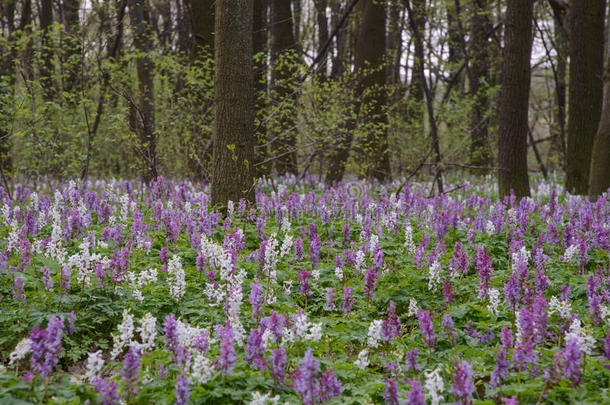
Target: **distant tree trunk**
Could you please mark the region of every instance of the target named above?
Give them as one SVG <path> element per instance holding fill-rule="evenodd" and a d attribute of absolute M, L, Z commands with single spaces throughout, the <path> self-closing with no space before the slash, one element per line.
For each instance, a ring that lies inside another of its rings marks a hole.
<path fill-rule="evenodd" d="M 189 10 L 191 33 L 193 39 L 191 45 L 191 54 L 194 60 L 200 60 L 207 51 L 213 55 L 214 51 L 214 29 L 215 19 L 214 0 L 186 0 Z"/>
<path fill-rule="evenodd" d="M 33 42 L 30 38 L 24 45 L 21 63 L 25 72 L 25 76 L 27 80 L 34 80 L 33 63 L 32 65 L 33 55 Z M 31 0 L 24 0 L 23 5 L 20 22 L 19 29 L 21 31 L 28 36 L 32 33 L 31 24 L 32 26 L 32 7 Z"/>
<path fill-rule="evenodd" d="M 509 195 L 512 189 L 518 198 L 530 195 L 527 161 L 528 108 L 531 72 L 530 62 L 532 46 L 533 0 L 509 0 L 505 17 L 505 37 L 502 74 L 503 82 L 499 102 L 499 116 L 498 153 L 499 167 L 498 174 L 499 192 L 501 198 Z"/>
<path fill-rule="evenodd" d="M 590 181 L 589 196 L 593 201 L 610 188 L 610 57 L 607 57 L 605 74 L 604 79 L 604 94 L 603 107 L 599 126 L 594 143 L 590 171 Z"/>
<path fill-rule="evenodd" d="M 15 60 L 16 55 L 13 34 L 15 30 L 15 21 L 16 1 L 7 1 L 2 4 L 1 12 L 6 16 L 6 35 L 7 41 L 6 46 L 0 46 L 0 52 L 9 56 L 0 58 L 0 81 L 4 75 L 7 80 L 6 85 L 0 86 L 0 99 L 12 95 L 14 91 L 15 73 Z M 11 148 L 11 144 L 10 135 L 6 126 L 0 124 L 0 167 L 4 176 L 10 174 L 12 167 L 12 161 L 10 152 Z M 5 116 L 8 112 L 4 111 L 4 107 L 11 107 L 0 102 L 0 115 Z"/>
<path fill-rule="evenodd" d="M 456 1 L 448 1 L 446 5 L 446 10 L 448 30 L 448 49 L 449 53 L 448 57 L 450 76 L 452 78 L 457 75 L 459 76 L 457 80 L 458 84 L 453 88 L 463 92 L 464 88 L 464 74 L 459 72 L 461 63 L 464 59 L 464 55 L 462 47 L 465 34 L 462 29 L 462 25 L 458 19 L 464 18 L 460 15 L 459 0 Z"/>
<path fill-rule="evenodd" d="M 275 158 L 274 167 L 280 175 L 297 172 L 296 133 L 294 114 L 296 101 L 291 84 L 295 77 L 294 60 L 289 60 L 290 54 L 294 55 L 296 42 L 295 40 L 293 18 L 289 0 L 272 0 L 271 37 L 271 82 L 272 100 L 275 108 L 279 108 L 278 121 L 270 130 L 271 144 L 271 155 Z"/>
<path fill-rule="evenodd" d="M 582 195 L 588 192 L 592 149 L 600 118 L 603 93 L 603 83 L 602 78 L 603 64 L 604 23 L 606 0 L 575 0 L 570 2 L 569 21 L 569 54 L 570 60 L 568 96 L 568 122 L 566 182 L 566 188 L 569 192 Z"/>
<path fill-rule="evenodd" d="M 269 158 L 266 138 L 267 128 L 265 121 L 267 93 L 267 71 L 268 48 L 267 44 L 268 32 L 268 26 L 267 22 L 268 12 L 268 0 L 254 0 L 253 15 L 253 38 L 254 74 L 255 124 L 255 135 L 258 147 L 255 151 L 255 155 L 256 163 L 259 164 L 256 168 L 257 175 L 266 175 L 270 174 L 269 165 L 261 164 Z"/>
<path fill-rule="evenodd" d="M 55 88 L 53 81 L 53 45 L 51 41 L 51 31 L 53 23 L 53 5 L 52 0 L 41 0 L 40 5 L 40 11 L 39 20 L 42 33 L 41 48 L 40 78 L 44 93 L 46 99 L 51 99 L 53 95 Z"/>
<path fill-rule="evenodd" d="M 315 0 L 316 16 L 317 25 L 318 33 L 318 41 L 317 52 L 320 53 L 325 44 L 328 40 L 329 35 L 328 26 L 328 20 L 326 14 L 327 0 Z M 324 57 L 317 67 L 318 71 L 318 79 L 322 81 L 326 78 L 327 72 L 327 59 L 328 58 Z"/>
<path fill-rule="evenodd" d="M 554 18 L 554 31 L 557 59 L 556 63 L 557 81 L 555 91 L 556 101 L 557 105 L 554 111 L 553 125 L 551 134 L 554 136 L 551 142 L 551 148 L 559 157 L 559 167 L 565 169 L 566 161 L 566 138 L 565 134 L 566 118 L 566 104 L 567 72 L 568 44 L 568 40 L 565 29 L 561 26 L 561 22 L 556 18 Z"/>
<path fill-rule="evenodd" d="M 67 35 L 64 42 L 64 49 L 65 55 L 63 68 L 64 72 L 63 83 L 63 88 L 68 92 L 77 91 L 81 88 L 80 71 L 82 65 L 81 58 L 80 20 L 79 16 L 80 0 L 63 0 L 62 6 L 66 31 Z"/>
<path fill-rule="evenodd" d="M 470 54 L 469 83 L 471 95 L 474 99 L 470 120 L 471 141 L 470 150 L 470 158 L 472 166 L 487 167 L 491 165 L 491 156 L 488 138 L 488 129 L 489 123 L 488 118 L 489 102 L 487 92 L 487 84 L 490 78 L 489 36 L 491 31 L 491 25 L 488 14 L 489 9 L 487 0 L 474 0 L 472 6 L 472 14 L 470 38 Z"/>
<path fill-rule="evenodd" d="M 425 53 L 423 41 L 414 41 L 413 65 L 411 69 L 411 79 L 408 88 L 408 98 L 407 121 L 410 132 L 418 132 L 423 130 L 424 114 L 424 93 L 423 80 L 425 80 L 425 75 L 419 62 L 419 58 L 422 58 Z M 412 0 L 412 7 L 413 17 L 412 15 L 413 24 L 410 24 L 410 35 L 415 38 L 414 28 L 423 36 L 425 32 L 426 24 L 426 0 Z"/>
<path fill-rule="evenodd" d="M 216 0 L 215 39 L 215 61 L 216 65 L 215 82 L 215 96 L 216 100 L 212 179 L 211 186 L 211 201 L 213 205 L 225 206 L 229 200 L 236 202 L 243 198 L 254 202 L 254 145 L 255 141 L 253 124 L 254 120 L 254 87 L 252 57 L 252 36 L 253 0 Z"/>
<path fill-rule="evenodd" d="M 354 51 L 355 58 L 356 92 L 356 99 L 361 100 L 358 121 L 376 124 L 363 141 L 363 145 L 359 145 L 362 150 L 364 161 L 367 166 L 367 177 L 373 177 L 381 181 L 391 177 L 387 136 L 387 119 L 385 111 L 386 101 L 386 72 L 383 67 L 385 62 L 384 58 L 385 54 L 386 35 L 385 4 L 371 0 L 360 0 L 357 7 L 359 10 L 361 19 L 356 38 L 356 45 Z"/>
<path fill-rule="evenodd" d="M 338 32 L 335 38 L 335 51 L 332 58 L 331 76 L 335 79 L 337 79 L 343 75 L 346 70 L 347 50 L 347 43 L 348 23 L 338 31 Z M 338 25 L 344 11 L 341 0 L 331 0 L 331 23 L 334 28 Z"/>
<path fill-rule="evenodd" d="M 129 0 L 129 13 L 133 31 L 134 45 L 139 54 L 136 60 L 136 67 L 138 79 L 138 100 L 135 106 L 135 129 L 140 141 L 140 152 L 143 159 L 144 169 L 143 177 L 146 182 L 158 177 L 158 165 L 156 151 L 156 138 L 154 132 L 154 102 L 153 71 L 154 65 L 150 57 L 150 53 L 153 49 L 150 28 L 150 5 L 148 0 Z"/>

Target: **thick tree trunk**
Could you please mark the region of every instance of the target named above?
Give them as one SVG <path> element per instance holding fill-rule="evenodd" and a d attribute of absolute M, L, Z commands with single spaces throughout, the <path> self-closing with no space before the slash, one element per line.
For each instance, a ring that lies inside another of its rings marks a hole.
<path fill-rule="evenodd" d="M 424 91 L 423 80 L 425 80 L 425 75 L 421 68 L 423 66 L 419 63 L 419 59 L 423 57 L 425 53 L 423 45 L 423 41 L 414 41 L 413 64 L 411 70 L 411 79 L 408 88 L 408 106 L 406 118 L 410 132 L 414 133 L 423 131 L 424 117 Z M 426 0 L 412 0 L 412 9 L 413 15 L 408 18 L 412 18 L 413 24 L 410 24 L 410 36 L 416 37 L 414 30 L 423 36 L 425 32 L 426 20 Z"/>
<path fill-rule="evenodd" d="M 556 108 L 554 109 L 553 120 L 552 135 L 554 136 L 551 142 L 551 150 L 555 152 L 559 157 L 559 167 L 565 169 L 566 161 L 565 162 L 566 154 L 566 103 L 567 73 L 568 41 L 565 29 L 561 25 L 559 20 L 555 17 L 554 22 L 555 51 L 557 55 L 556 68 L 557 75 L 555 92 L 556 100 Z"/>
<path fill-rule="evenodd" d="M 349 27 L 346 23 L 338 32 L 335 38 L 335 52 L 333 53 L 332 60 L 331 74 L 332 78 L 337 79 L 345 73 L 347 60 L 347 40 Z M 341 0 L 331 0 L 331 23 L 333 27 L 336 27 L 339 23 L 344 11 Z"/>
<path fill-rule="evenodd" d="M 153 75 L 154 64 L 150 58 L 150 53 L 153 49 L 150 34 L 150 5 L 148 0 L 129 0 L 130 21 L 134 30 L 133 36 L 134 44 L 139 54 L 136 60 L 136 67 L 138 79 L 138 101 L 134 107 L 135 129 L 140 141 L 140 151 L 143 161 L 144 168 L 143 177 L 146 182 L 157 177 L 158 173 L 158 166 L 156 150 L 156 138 L 154 132 L 154 98 Z"/>
<path fill-rule="evenodd" d="M 474 99 L 470 120 L 471 142 L 470 149 L 471 165 L 481 167 L 487 167 L 491 165 L 491 156 L 488 138 L 488 122 L 489 103 L 486 84 L 490 78 L 489 36 L 491 31 L 491 25 L 488 14 L 489 9 L 487 0 L 474 0 L 472 6 L 472 13 L 470 38 L 470 54 L 469 83 L 471 95 Z"/>
<path fill-rule="evenodd" d="M 607 57 L 605 74 L 604 79 L 604 94 L 603 107 L 600 121 L 594 144 L 590 170 L 590 181 L 589 196 L 593 201 L 610 188 L 610 57 Z"/>
<path fill-rule="evenodd" d="M 498 179 L 500 198 L 506 197 L 513 190 L 518 198 L 530 195 L 527 161 L 528 108 L 531 72 L 530 62 L 532 45 L 533 0 L 509 0 L 507 7 L 505 19 L 505 28 L 504 61 L 502 70 L 503 82 L 499 102 L 499 113 L 498 156 L 499 164 Z"/>
<path fill-rule="evenodd" d="M 274 167 L 280 175 L 288 173 L 296 173 L 297 169 L 295 114 L 295 104 L 296 100 L 293 94 L 292 82 L 295 78 L 294 59 L 291 60 L 290 55 L 294 55 L 296 43 L 294 33 L 293 17 L 289 0 L 272 0 L 271 35 L 271 94 L 274 107 L 279 109 L 277 115 L 278 121 L 270 130 L 271 143 L 270 144 L 271 154 L 274 159 Z"/>
<path fill-rule="evenodd" d="M 63 0 L 62 6 L 63 10 L 64 20 L 66 35 L 64 42 L 64 48 L 65 56 L 63 66 L 64 75 L 63 80 L 63 87 L 67 92 L 78 91 L 81 87 L 80 72 L 82 64 L 81 57 L 82 49 L 81 51 L 80 24 L 79 12 L 80 6 L 80 0 Z"/>
<path fill-rule="evenodd" d="M 215 19 L 214 0 L 187 0 L 187 4 L 189 11 L 191 34 L 192 38 L 191 47 L 191 53 L 193 60 L 200 60 L 207 51 L 212 56 L 214 53 L 214 29 Z"/>
<path fill-rule="evenodd" d="M 216 102 L 211 193 L 212 204 L 225 206 L 229 200 L 236 202 L 243 198 L 254 202 L 254 145 L 255 141 L 253 124 L 254 120 L 254 87 L 252 57 L 252 36 L 253 4 L 252 0 L 216 0 L 215 41 L 215 61 L 216 65 L 215 82 L 215 92 Z"/>
<path fill-rule="evenodd" d="M 360 11 L 361 20 L 356 38 L 355 55 L 356 99 L 361 100 L 358 120 L 373 125 L 359 147 L 363 153 L 363 163 L 367 165 L 367 177 L 373 177 L 381 181 L 391 177 L 387 136 L 387 119 L 385 111 L 386 99 L 386 73 L 384 67 L 386 37 L 385 4 L 371 0 L 360 0 L 357 7 Z"/>
<path fill-rule="evenodd" d="M 268 175 L 270 172 L 269 165 L 260 164 L 269 158 L 268 149 L 266 145 L 267 141 L 267 126 L 265 121 L 267 93 L 267 71 L 268 48 L 267 44 L 268 34 L 268 0 L 253 0 L 253 43 L 254 67 L 254 88 L 255 110 L 255 135 L 258 146 L 255 152 L 255 158 L 257 163 L 256 172 L 257 176 Z"/>
<path fill-rule="evenodd" d="M 316 16 L 317 25 L 318 33 L 318 43 L 317 50 L 319 54 L 322 50 L 322 49 L 328 40 L 329 35 L 328 26 L 328 20 L 326 14 L 327 0 L 315 0 Z M 327 72 L 327 60 L 328 60 L 325 56 L 316 68 L 318 72 L 317 78 L 322 81 L 326 78 Z"/>
<path fill-rule="evenodd" d="M 40 11 L 39 20 L 42 33 L 41 48 L 40 78 L 44 93 L 46 99 L 51 99 L 54 93 L 55 87 L 53 81 L 53 45 L 51 41 L 51 30 L 53 23 L 53 7 L 52 0 L 41 0 L 40 5 Z"/>
<path fill-rule="evenodd" d="M 599 122 L 602 104 L 603 90 L 602 74 L 603 66 L 604 22 L 606 0 L 575 0 L 570 3 L 569 20 L 569 54 L 570 60 L 568 96 L 568 121 L 566 183 L 566 188 L 569 192 L 577 194 L 586 194 L 588 190 L 592 149 Z"/>

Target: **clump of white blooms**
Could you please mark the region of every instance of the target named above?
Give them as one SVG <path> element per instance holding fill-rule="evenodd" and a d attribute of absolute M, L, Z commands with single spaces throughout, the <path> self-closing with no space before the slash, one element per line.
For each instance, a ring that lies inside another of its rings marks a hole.
<path fill-rule="evenodd" d="M 442 378 L 440 375 L 440 370 L 441 369 L 437 368 L 430 372 L 425 372 L 426 381 L 425 382 L 425 389 L 427 390 L 431 405 L 437 405 L 441 403 L 444 399 L 442 395 L 441 395 L 444 389 L 444 383 Z"/>
<path fill-rule="evenodd" d="M 439 261 L 434 261 L 430 267 L 429 270 L 429 279 L 428 288 L 429 290 L 436 289 L 440 283 L 441 267 L 440 263 L 437 262 Z"/>
<path fill-rule="evenodd" d="M 293 315 L 293 325 L 292 329 L 284 328 L 283 338 L 284 342 L 294 342 L 298 340 L 303 341 L 312 341 L 316 342 L 320 340 L 322 336 L 322 323 L 312 323 L 308 321 L 306 312 Z"/>
<path fill-rule="evenodd" d="M 227 205 L 227 215 L 228 217 L 232 217 L 234 213 L 234 203 L 232 200 L 228 200 Z"/>
<path fill-rule="evenodd" d="M 311 275 L 314 282 L 319 282 L 320 277 L 320 273 L 319 269 L 313 269 Z"/>
<path fill-rule="evenodd" d="M 219 273 L 221 280 L 228 280 L 232 273 L 232 264 L 230 254 L 220 245 L 209 240 L 205 234 L 202 234 L 200 240 L 200 250 L 213 268 L 219 269 Z"/>
<path fill-rule="evenodd" d="M 269 275 L 270 280 L 274 282 L 277 280 L 276 267 L 278 256 L 278 254 L 276 250 L 279 242 L 275 239 L 275 235 L 271 235 L 267 242 L 265 250 L 265 260 L 263 270 L 264 273 Z"/>
<path fill-rule="evenodd" d="M 235 283 L 230 288 L 230 293 L 227 298 L 227 316 L 235 335 L 235 340 L 238 346 L 242 346 L 246 333 L 246 332 L 240 320 L 241 306 L 243 295 L 242 288 L 240 283 Z"/>
<path fill-rule="evenodd" d="M 491 236 L 495 234 L 496 232 L 495 226 L 493 222 L 491 220 L 487 220 L 486 225 L 486 232 L 488 236 Z"/>
<path fill-rule="evenodd" d="M 579 319 L 574 319 L 571 324 L 568 332 L 566 332 L 564 341 L 568 342 L 575 337 L 579 345 L 580 350 L 587 355 L 591 355 L 593 349 L 595 345 L 595 340 L 593 336 L 586 334 L 582 327 Z"/>
<path fill-rule="evenodd" d="M 549 302 L 549 306 L 548 311 L 550 316 L 553 312 L 557 312 L 561 318 L 566 320 L 571 319 L 571 311 L 572 313 L 571 303 L 569 300 L 561 301 L 555 296 L 552 296 Z"/>
<path fill-rule="evenodd" d="M 196 381 L 201 384 L 205 384 L 211 379 L 213 370 L 213 365 L 211 361 L 206 357 L 199 353 L 196 355 L 192 364 L 191 373 L 191 377 Z"/>
<path fill-rule="evenodd" d="M 517 222 L 516 210 L 514 208 L 510 208 L 507 212 L 507 219 L 510 224 L 516 224 Z"/>
<path fill-rule="evenodd" d="M 411 298 L 409 302 L 408 312 L 408 316 L 414 316 L 418 314 L 419 310 L 417 302 L 415 298 Z"/>
<path fill-rule="evenodd" d="M 335 275 L 340 281 L 343 280 L 343 271 L 341 267 L 336 267 L 335 270 Z"/>
<path fill-rule="evenodd" d="M 280 229 L 282 232 L 286 233 L 290 231 L 291 224 L 289 218 L 288 214 L 285 212 L 284 211 L 281 224 Z"/>
<path fill-rule="evenodd" d="M 355 269 L 356 271 L 360 271 L 363 269 L 365 261 L 365 255 L 363 251 L 359 250 L 356 254 L 355 263 Z"/>
<path fill-rule="evenodd" d="M 371 254 L 372 255 L 374 253 L 375 249 L 379 243 L 379 237 L 375 234 L 371 234 L 369 244 L 369 251 Z"/>
<path fill-rule="evenodd" d="M 381 337 L 383 322 L 382 320 L 373 320 L 369 326 L 368 333 L 368 338 L 367 343 L 368 347 L 373 348 L 378 348 Z"/>
<path fill-rule="evenodd" d="M 253 393 L 252 391 L 252 400 L 247 404 L 252 405 L 259 405 L 276 404 L 280 401 L 280 396 L 278 395 L 272 397 L 270 392 L 265 393 L 267 394 L 262 394 L 258 391 L 254 391 Z"/>
<path fill-rule="evenodd" d="M 169 275 L 170 296 L 177 302 L 184 296 L 186 287 L 185 275 L 180 258 L 176 254 L 169 260 L 167 271 Z"/>
<path fill-rule="evenodd" d="M 129 309 L 125 309 L 123 313 L 123 319 L 121 323 L 116 327 L 120 333 L 119 335 L 115 334 L 112 335 L 114 343 L 113 349 L 111 352 L 111 359 L 113 360 L 123 351 L 125 347 L 130 345 L 134 336 L 134 323 L 133 316 L 130 312 Z"/>
<path fill-rule="evenodd" d="M 500 303 L 500 293 L 497 289 L 493 288 L 491 288 L 488 293 L 489 303 L 487 306 L 488 311 L 492 313 L 493 315 L 497 316 L 498 314 L 498 307 Z"/>
<path fill-rule="evenodd" d="M 531 253 L 523 246 L 521 249 L 513 253 L 511 257 L 511 266 L 513 271 L 515 271 L 518 267 L 520 263 L 526 263 L 528 262 L 531 255 Z"/>
<path fill-rule="evenodd" d="M 126 277 L 129 283 L 132 287 L 132 294 L 138 301 L 143 302 L 144 298 L 142 294 L 142 289 L 147 285 L 157 281 L 158 273 L 156 269 L 148 269 L 141 272 L 136 277 L 136 274 L 132 272 L 128 272 Z"/>
<path fill-rule="evenodd" d="M 610 322 L 610 307 L 608 306 L 602 306 L 601 309 L 601 315 L 602 319 L 606 322 Z"/>
<path fill-rule="evenodd" d="M 147 350 L 151 350 L 154 346 L 154 341 L 156 337 L 157 333 L 156 326 L 156 318 L 151 315 L 150 313 L 146 313 L 144 317 L 140 320 L 140 325 L 137 329 L 137 331 L 140 335 L 142 343 L 139 345 L 140 349 Z"/>
<path fill-rule="evenodd" d="M 571 244 L 565 251 L 562 259 L 566 262 L 571 263 L 575 261 L 579 256 L 579 248 L 576 244 Z"/>
<path fill-rule="evenodd" d="M 416 248 L 413 239 L 413 230 L 411 226 L 412 225 L 407 225 L 404 230 L 405 238 L 404 246 L 407 252 L 407 254 L 412 255 L 415 253 Z"/>
<path fill-rule="evenodd" d="M 280 257 L 284 257 L 285 256 L 290 252 L 293 245 L 293 240 L 291 235 L 287 234 L 284 239 L 284 240 L 280 249 Z"/>
<path fill-rule="evenodd" d="M 11 365 L 15 362 L 23 359 L 28 354 L 31 352 L 31 340 L 28 338 L 24 338 L 17 344 L 14 350 L 10 353 L 9 358 L 10 359 L 9 364 Z"/>
<path fill-rule="evenodd" d="M 358 354 L 358 358 L 354 363 L 357 367 L 363 370 L 369 365 L 368 355 L 368 351 L 369 350 L 365 349 Z"/>
<path fill-rule="evenodd" d="M 89 352 L 87 362 L 87 367 L 85 375 L 90 382 L 95 378 L 98 377 L 101 370 L 104 364 L 104 361 L 102 357 L 102 352 L 103 351 L 99 350 L 95 352 Z"/>

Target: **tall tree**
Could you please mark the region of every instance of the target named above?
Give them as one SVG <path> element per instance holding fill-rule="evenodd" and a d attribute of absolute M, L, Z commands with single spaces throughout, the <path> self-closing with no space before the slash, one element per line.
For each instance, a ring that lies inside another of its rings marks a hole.
<path fill-rule="evenodd" d="M 329 35 L 328 26 L 328 19 L 326 14 L 327 4 L 327 0 L 315 0 L 314 2 L 316 10 L 316 16 L 318 35 L 318 42 L 317 50 L 319 54 L 322 50 L 322 49 L 328 40 Z M 323 81 L 327 74 L 327 58 L 323 58 L 318 67 L 316 67 L 318 70 L 318 78 Z"/>
<path fill-rule="evenodd" d="M 596 200 L 599 196 L 610 188 L 610 56 L 606 56 L 606 68 L 604 78 L 604 94 L 603 107 L 599 126 L 594 143 L 590 171 L 590 179 L 589 196 L 592 200 Z"/>
<path fill-rule="evenodd" d="M 41 0 L 40 5 L 40 12 L 39 19 L 42 37 L 41 44 L 41 53 L 40 78 L 46 99 L 50 99 L 54 93 L 53 74 L 53 48 L 51 31 L 53 24 L 53 5 L 52 0 Z"/>
<path fill-rule="evenodd" d="M 297 162 L 294 111 L 296 101 L 291 84 L 295 77 L 294 60 L 290 60 L 295 53 L 296 46 L 293 17 L 291 9 L 291 0 L 271 0 L 271 80 L 270 86 L 274 108 L 278 109 L 278 123 L 271 128 L 271 153 L 275 159 L 274 167 L 280 175 L 290 172 L 295 173 Z"/>
<path fill-rule="evenodd" d="M 367 165 L 367 176 L 381 180 L 385 180 L 391 176 L 387 135 L 387 119 L 385 111 L 386 101 L 386 72 L 383 67 L 385 62 L 386 28 L 385 4 L 375 0 L 359 0 L 358 7 L 361 19 L 356 36 L 354 53 L 355 73 L 357 82 L 356 89 L 356 98 L 361 100 L 359 120 L 374 124 L 366 137 L 362 146 L 364 158 Z"/>
<path fill-rule="evenodd" d="M 413 40 L 414 44 L 413 63 L 411 69 L 411 76 L 408 88 L 408 104 L 406 121 L 408 122 L 411 132 L 419 131 L 423 128 L 424 112 L 424 86 L 425 74 L 423 70 L 423 64 L 420 64 L 420 59 L 424 58 L 425 52 L 423 40 Z M 417 38 L 416 32 L 423 37 L 425 32 L 426 24 L 426 0 L 412 0 L 410 7 L 409 20 L 410 34 L 413 38 Z M 410 0 L 404 0 L 406 4 Z"/>
<path fill-rule="evenodd" d="M 215 62 L 216 66 L 215 79 L 215 120 L 211 190 L 211 204 L 225 206 L 229 200 L 236 202 L 243 198 L 250 201 L 254 200 L 254 115 L 254 87 L 252 53 L 253 0 L 216 0 L 215 37 Z"/>
<path fill-rule="evenodd" d="M 498 136 L 498 161 L 499 165 L 498 176 L 499 192 L 501 197 L 509 195 L 512 189 L 518 198 L 530 195 L 527 161 L 528 106 L 531 72 L 530 62 L 533 36 L 532 32 L 533 10 L 534 0 L 508 0 L 505 18 L 504 49 L 502 72 L 503 82 L 499 99 Z"/>
<path fill-rule="evenodd" d="M 194 60 L 199 60 L 206 51 L 213 54 L 214 50 L 214 35 L 215 11 L 214 0 L 187 0 L 187 4 L 189 12 L 189 25 L 191 29 L 192 42 L 191 49 L 192 56 Z"/>
<path fill-rule="evenodd" d="M 570 2 L 569 21 L 569 52 L 570 62 L 568 92 L 568 107 L 566 187 L 569 192 L 580 194 L 586 194 L 588 190 L 590 165 L 593 145 L 599 122 L 602 104 L 603 90 L 603 83 L 602 78 L 603 64 L 604 23 L 606 4 L 606 0 L 575 0 Z"/>
<path fill-rule="evenodd" d="M 568 42 L 566 29 L 558 18 L 554 16 L 554 31 L 556 58 L 556 78 L 555 95 L 557 107 L 554 110 L 553 119 L 551 149 L 560 156 L 559 168 L 560 167 L 565 169 L 566 145 L 566 100 L 567 78 Z"/>
<path fill-rule="evenodd" d="M 489 19 L 489 8 L 487 0 L 473 0 L 472 5 L 472 14 L 470 36 L 470 55 L 469 82 L 470 92 L 474 99 L 470 120 L 471 142 L 470 148 L 471 162 L 472 166 L 490 166 L 491 156 L 488 138 L 488 117 L 489 103 L 486 84 L 490 78 L 489 36 L 491 32 L 491 23 Z"/>
<path fill-rule="evenodd" d="M 268 0 L 253 0 L 253 44 L 254 66 L 254 87 L 255 109 L 255 134 L 258 146 L 255 151 L 256 167 L 257 175 L 266 175 L 270 174 L 269 165 L 264 163 L 269 157 L 268 150 L 266 147 L 266 139 L 267 127 L 265 118 L 266 110 L 265 111 L 267 96 L 267 84 L 268 34 Z"/>
<path fill-rule="evenodd" d="M 79 89 L 81 82 L 79 78 L 82 65 L 81 60 L 81 44 L 80 33 L 81 31 L 79 13 L 80 7 L 80 0 L 63 0 L 62 5 L 66 35 L 63 44 L 65 55 L 63 67 L 64 72 L 63 83 L 63 88 L 69 92 Z"/>
<path fill-rule="evenodd" d="M 133 41 L 138 54 L 135 60 L 138 79 L 138 95 L 137 100 L 132 107 L 134 113 L 135 129 L 140 141 L 140 153 L 142 157 L 144 166 L 143 178 L 148 181 L 157 177 L 158 173 L 158 166 L 156 148 L 156 137 L 154 131 L 154 96 L 153 73 L 154 65 L 150 57 L 153 47 L 150 26 L 150 4 L 148 0 L 129 0 L 129 14 L 133 30 Z"/>

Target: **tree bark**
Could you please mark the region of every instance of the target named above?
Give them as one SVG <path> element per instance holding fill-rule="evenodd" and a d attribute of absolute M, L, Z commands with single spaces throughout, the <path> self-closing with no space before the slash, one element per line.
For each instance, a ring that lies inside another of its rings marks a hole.
<path fill-rule="evenodd" d="M 328 26 L 328 21 L 326 13 L 327 4 L 327 0 L 315 0 L 316 16 L 317 25 L 318 33 L 318 43 L 317 50 L 319 54 L 328 40 L 329 35 Z M 318 72 L 317 78 L 321 81 L 325 80 L 327 73 L 327 59 L 326 57 L 322 59 L 317 68 Z"/>
<path fill-rule="evenodd" d="M 509 0 L 505 17 L 505 30 L 504 59 L 502 71 L 503 81 L 499 102 L 499 113 L 498 156 L 499 164 L 498 179 L 500 198 L 510 195 L 512 189 L 518 198 L 530 195 L 527 161 L 528 106 L 531 72 L 530 62 L 532 45 L 533 0 Z"/>
<path fill-rule="evenodd" d="M 474 99 L 470 120 L 471 141 L 470 150 L 471 166 L 486 167 L 491 166 L 491 155 L 488 137 L 488 130 L 489 122 L 488 118 L 489 104 L 487 84 L 490 78 L 489 36 L 492 28 L 489 18 L 489 8 L 487 0 L 474 0 L 472 4 L 472 13 L 470 38 L 470 54 L 469 83 L 471 95 Z"/>
<path fill-rule="evenodd" d="M 415 133 L 423 131 L 424 115 L 424 95 L 423 80 L 425 80 L 425 75 L 419 62 L 419 59 L 424 57 L 423 39 L 422 41 L 414 41 L 413 64 L 411 68 L 411 77 L 408 89 L 408 104 L 406 121 L 407 121 L 410 132 Z M 411 10 L 413 15 L 408 17 L 414 22 L 410 26 L 410 35 L 416 38 L 415 31 L 419 32 L 423 36 L 425 32 L 426 22 L 426 0 L 412 0 L 412 6 Z"/>
<path fill-rule="evenodd" d="M 591 200 L 595 200 L 610 188 L 610 57 L 607 57 L 605 74 L 604 79 L 604 94 L 603 107 L 600 121 L 594 144 L 590 169 L 590 179 L 589 196 Z"/>
<path fill-rule="evenodd" d="M 154 98 L 153 75 L 154 64 L 150 58 L 150 53 L 153 49 L 150 32 L 150 5 L 148 0 L 129 0 L 129 8 L 131 24 L 134 30 L 133 37 L 135 47 L 139 55 L 136 59 L 136 67 L 138 79 L 138 101 L 135 107 L 135 129 L 140 141 L 140 153 L 142 157 L 144 169 L 143 177 L 146 182 L 158 177 L 158 166 L 156 150 L 156 139 L 154 131 Z"/>
<path fill-rule="evenodd" d="M 268 0 L 253 0 L 253 39 L 254 73 L 255 125 L 256 130 L 255 135 L 258 147 L 255 151 L 255 157 L 257 164 L 266 161 L 269 157 L 268 150 L 266 143 L 267 126 L 265 121 L 267 94 L 267 86 L 268 82 L 267 77 L 268 48 L 267 44 L 268 34 Z M 261 164 L 255 167 L 257 176 L 268 175 L 270 174 L 269 166 Z"/>
<path fill-rule="evenodd" d="M 278 122 L 272 126 L 270 136 L 272 140 L 270 145 L 271 155 L 275 157 L 274 166 L 279 175 L 297 172 L 296 133 L 294 114 L 296 101 L 291 84 L 295 77 L 296 73 L 294 66 L 295 60 L 291 60 L 290 55 L 294 56 L 296 43 L 294 33 L 293 17 L 289 0 L 272 0 L 271 35 L 271 91 L 274 108 L 278 108 Z"/>
<path fill-rule="evenodd" d="M 215 39 L 215 61 L 216 65 L 215 82 L 215 124 L 213 148 L 213 161 L 211 189 L 211 201 L 213 205 L 225 206 L 229 200 L 236 202 L 243 198 L 254 202 L 254 145 L 255 141 L 253 124 L 254 120 L 254 86 L 252 58 L 252 36 L 253 4 L 252 0 L 216 0 Z"/>
<path fill-rule="evenodd" d="M 361 0 L 358 5 L 361 18 L 356 38 L 356 45 L 354 51 L 355 60 L 356 90 L 356 99 L 361 100 L 359 115 L 358 119 L 362 122 L 372 123 L 373 126 L 363 141 L 362 149 L 364 161 L 367 166 L 367 176 L 383 181 L 391 177 L 387 136 L 387 119 L 385 111 L 386 101 L 386 72 L 384 68 L 385 58 L 386 32 L 385 7 L 383 3 L 372 0 Z"/>
<path fill-rule="evenodd" d="M 187 4 L 189 12 L 189 23 L 191 30 L 192 41 L 191 44 L 191 53 L 193 60 L 200 60 L 208 51 L 212 56 L 214 53 L 214 29 L 215 19 L 214 0 L 187 0 Z"/>
<path fill-rule="evenodd" d="M 555 48 L 557 56 L 556 69 L 557 73 L 555 93 L 557 106 L 554 110 L 552 133 L 555 136 L 551 142 L 551 148 L 559 157 L 559 167 L 565 169 L 566 161 L 566 104 L 567 74 L 568 40 L 565 29 L 561 26 L 561 22 L 556 18 L 554 18 L 554 26 Z"/>
<path fill-rule="evenodd" d="M 566 187 L 569 192 L 583 195 L 588 191 L 592 149 L 599 123 L 602 104 L 603 90 L 603 83 L 602 78 L 603 64 L 604 23 L 606 0 L 575 0 L 570 3 L 569 20 L 569 51 L 570 63 L 568 93 L 568 109 Z"/>
<path fill-rule="evenodd" d="M 51 39 L 51 30 L 53 23 L 53 7 L 52 0 L 41 0 L 40 5 L 40 11 L 39 20 L 42 34 L 41 45 L 41 53 L 40 78 L 46 100 L 51 99 L 54 93 L 53 72 L 53 45 Z"/>
<path fill-rule="evenodd" d="M 81 87 L 80 70 L 82 65 L 81 56 L 82 51 L 81 46 L 80 31 L 81 33 L 79 13 L 80 5 L 80 0 L 63 0 L 62 4 L 63 10 L 65 30 L 67 34 L 64 43 L 64 49 L 65 55 L 63 67 L 64 73 L 63 82 L 63 88 L 68 92 L 79 91 Z"/>

